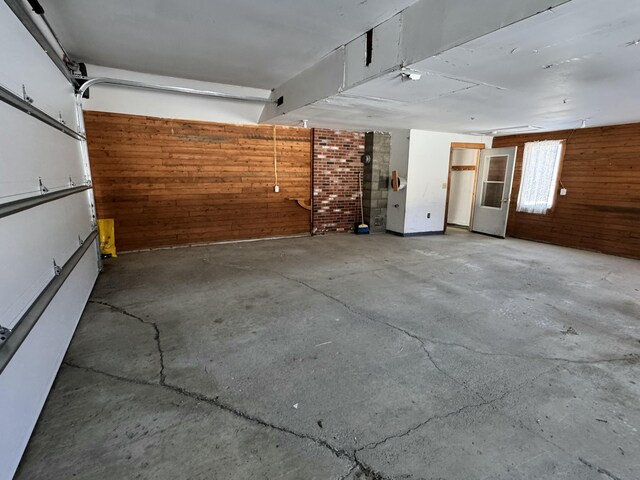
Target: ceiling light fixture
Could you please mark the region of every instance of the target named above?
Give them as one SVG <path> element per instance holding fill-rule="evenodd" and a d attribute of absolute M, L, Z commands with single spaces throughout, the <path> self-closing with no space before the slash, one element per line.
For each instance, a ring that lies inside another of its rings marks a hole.
<path fill-rule="evenodd" d="M 629 47 L 630 46 L 635 46 L 640 44 L 640 39 L 636 39 L 638 40 L 631 41 L 626 43 L 625 46 Z"/>
<path fill-rule="evenodd" d="M 400 73 L 402 80 L 409 80 L 416 81 L 420 80 L 423 74 L 422 72 L 415 70 L 407 68 L 403 68 L 400 72 Z"/>
<path fill-rule="evenodd" d="M 517 133 L 537 131 L 542 129 L 542 127 L 535 126 L 529 125 L 519 126 L 500 128 L 495 129 L 486 131 L 478 132 L 471 132 L 471 134 L 480 135 L 497 135 L 513 133 Z"/>

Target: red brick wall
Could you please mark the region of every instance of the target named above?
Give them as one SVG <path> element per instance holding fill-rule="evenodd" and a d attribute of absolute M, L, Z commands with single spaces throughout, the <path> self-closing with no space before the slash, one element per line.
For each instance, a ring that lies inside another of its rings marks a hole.
<path fill-rule="evenodd" d="M 313 233 L 318 234 L 330 232 L 346 232 L 353 231 L 354 223 L 360 220 L 360 210 L 358 176 L 362 171 L 361 157 L 364 152 L 365 137 L 364 133 L 347 131 L 320 129 L 314 129 L 313 134 Z"/>

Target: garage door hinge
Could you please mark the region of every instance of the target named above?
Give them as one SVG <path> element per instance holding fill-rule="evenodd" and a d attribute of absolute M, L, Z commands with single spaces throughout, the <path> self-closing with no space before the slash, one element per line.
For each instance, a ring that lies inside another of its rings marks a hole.
<path fill-rule="evenodd" d="M 26 88 L 24 84 L 22 84 L 22 87 L 23 99 L 30 104 L 33 104 L 34 102 L 33 98 L 28 95 L 26 91 Z"/>
<path fill-rule="evenodd" d="M 41 194 L 45 194 L 49 192 L 49 190 L 43 183 L 41 177 L 39 177 L 39 189 Z"/>
<path fill-rule="evenodd" d="M 6 342 L 11 333 L 11 329 L 4 327 L 0 325 L 0 346 Z"/>
<path fill-rule="evenodd" d="M 53 268 L 54 274 L 55 276 L 59 276 L 62 270 L 60 266 L 57 265 L 55 259 L 53 259 Z"/>

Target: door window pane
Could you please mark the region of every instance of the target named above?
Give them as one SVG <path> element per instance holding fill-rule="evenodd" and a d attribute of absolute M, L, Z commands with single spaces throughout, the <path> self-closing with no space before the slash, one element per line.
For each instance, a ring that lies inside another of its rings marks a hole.
<path fill-rule="evenodd" d="M 484 189 L 482 201 L 482 206 L 498 208 L 502 208 L 502 198 L 504 187 L 504 182 L 484 182 Z"/>
<path fill-rule="evenodd" d="M 505 179 L 508 156 L 504 155 L 499 156 L 493 156 L 489 158 L 488 172 L 486 180 L 491 181 L 504 182 Z"/>
<path fill-rule="evenodd" d="M 504 184 L 508 159 L 508 155 L 492 156 L 487 159 L 488 163 L 486 173 L 486 177 L 483 182 L 482 200 L 481 205 L 487 207 L 502 208 L 502 200 L 504 189 Z"/>

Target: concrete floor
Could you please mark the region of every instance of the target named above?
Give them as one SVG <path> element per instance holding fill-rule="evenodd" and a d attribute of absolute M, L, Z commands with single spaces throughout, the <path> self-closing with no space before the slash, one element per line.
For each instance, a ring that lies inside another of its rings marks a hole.
<path fill-rule="evenodd" d="M 388 235 L 341 235 L 220 245 L 130 254 L 108 261 L 85 312 L 17 475 L 18 479 L 385 479 L 640 479 L 640 262 L 513 239 L 501 240 L 454 231 L 446 236 L 400 238 Z"/>

